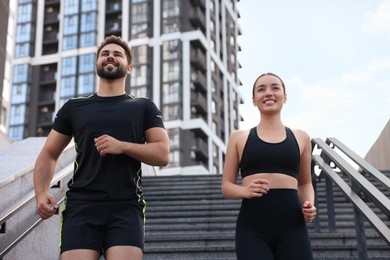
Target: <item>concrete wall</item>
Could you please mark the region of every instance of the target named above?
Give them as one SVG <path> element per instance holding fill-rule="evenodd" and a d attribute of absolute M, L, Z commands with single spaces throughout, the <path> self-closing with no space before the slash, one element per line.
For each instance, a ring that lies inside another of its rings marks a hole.
<path fill-rule="evenodd" d="M 378 138 L 368 152 L 364 159 L 380 171 L 390 171 L 390 155 L 389 157 L 390 151 L 390 120 L 389 120 L 384 128 Z"/>
<path fill-rule="evenodd" d="M 45 138 L 29 138 L 22 141 L 13 143 L 12 145 L 0 149 L 0 215 L 4 215 L 13 205 L 18 204 L 24 198 L 33 193 L 33 170 L 36 159 L 45 142 Z M 7 253 L 3 260 L 27 259 L 31 260 L 54 259 L 59 259 L 59 229 L 60 218 L 58 214 L 50 219 L 43 221 L 14 248 Z M 35 200 L 31 199 L 23 209 L 11 217 L 6 223 L 6 233 L 0 233 L 0 248 L 3 249 L 4 245 L 15 238 L 19 234 L 40 219 L 36 213 Z M 58 160 L 56 172 L 67 167 L 72 170 L 75 153 L 73 148 L 73 144 L 70 144 Z M 66 184 L 71 175 L 69 175 L 61 184 L 59 188 L 51 188 L 51 193 L 57 200 L 63 196 L 67 189 Z"/>
<path fill-rule="evenodd" d="M 33 170 L 36 159 L 43 146 L 46 139 L 45 137 L 32 137 L 12 144 L 5 147 L 0 147 L 0 216 L 2 216 L 14 206 L 18 204 L 26 197 L 34 194 L 33 181 Z M 60 213 L 47 220 L 40 221 L 36 228 L 32 231 L 14 248 L 7 253 L 3 260 L 47 260 L 59 259 Z M 35 199 L 32 199 L 22 210 L 10 218 L 6 223 L 6 233 L 0 233 L 0 252 L 4 249 L 5 245 L 10 241 L 14 240 L 17 235 L 23 232 L 39 220 L 36 210 Z M 73 168 L 73 163 L 75 156 L 74 145 L 72 142 L 65 150 L 57 162 L 56 176 L 62 172 L 60 170 L 72 172 Z M 50 193 L 59 201 L 65 194 L 71 174 L 69 174 L 61 183 L 59 188 L 51 188 Z M 154 167 L 143 164 L 143 175 L 157 175 L 158 167 Z M 64 204 L 60 204 L 61 209 Z"/>

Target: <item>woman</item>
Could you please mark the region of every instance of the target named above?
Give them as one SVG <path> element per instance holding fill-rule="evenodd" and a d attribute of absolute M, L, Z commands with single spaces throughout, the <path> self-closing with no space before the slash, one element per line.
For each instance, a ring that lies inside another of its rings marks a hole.
<path fill-rule="evenodd" d="M 225 198 L 242 199 L 242 202 L 236 225 L 236 250 L 237 258 L 246 260 L 253 259 L 297 259 L 301 260 L 312 259 L 312 254 L 310 242 L 305 222 L 312 222 L 316 215 L 316 209 L 314 205 L 314 191 L 311 178 L 311 144 L 309 135 L 301 130 L 291 130 L 281 122 L 281 111 L 287 97 L 284 83 L 280 77 L 272 73 L 264 73 L 257 78 L 253 86 L 253 104 L 258 108 L 261 118 L 260 123 L 255 127 L 249 130 L 239 130 L 232 133 L 229 139 L 226 154 L 222 183 L 222 193 Z M 237 185 L 237 179 L 240 171 L 242 179 L 242 185 Z"/>

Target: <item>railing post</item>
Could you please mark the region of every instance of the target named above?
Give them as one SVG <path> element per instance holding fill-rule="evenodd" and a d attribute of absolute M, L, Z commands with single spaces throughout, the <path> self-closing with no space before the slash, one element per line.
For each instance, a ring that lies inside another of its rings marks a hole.
<path fill-rule="evenodd" d="M 319 178 L 318 177 L 315 173 L 315 171 L 314 169 L 316 164 L 312 159 L 311 167 L 312 171 L 311 172 L 312 180 L 312 184 L 314 189 L 315 195 L 315 199 L 314 204 L 317 209 L 317 215 L 315 219 L 314 220 L 314 231 L 318 233 L 320 233 L 321 232 L 320 227 L 320 215 L 318 203 L 317 190 L 317 183 Z"/>
<path fill-rule="evenodd" d="M 358 258 L 359 260 L 363 260 L 368 259 L 367 250 L 366 239 L 364 223 L 364 219 L 362 214 L 354 205 L 354 211 L 355 229 L 357 242 L 358 254 Z M 352 181 L 351 188 L 356 194 L 359 194 L 361 190 L 358 186 L 354 181 Z"/>
<path fill-rule="evenodd" d="M 328 223 L 329 231 L 333 233 L 337 232 L 336 231 L 335 212 L 334 203 L 334 197 L 333 190 L 332 181 L 325 173 L 326 194 L 327 207 L 328 219 Z M 320 155 L 322 156 L 325 162 L 329 165 L 330 165 L 330 161 L 329 157 L 324 154 Z"/>

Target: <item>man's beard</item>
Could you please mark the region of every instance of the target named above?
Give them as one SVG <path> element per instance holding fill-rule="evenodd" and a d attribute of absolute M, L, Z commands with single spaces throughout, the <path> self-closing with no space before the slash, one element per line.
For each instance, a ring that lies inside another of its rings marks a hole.
<path fill-rule="evenodd" d="M 109 80 L 113 80 L 122 78 L 126 76 L 127 74 L 127 72 L 125 68 L 120 65 L 118 65 L 116 69 L 110 70 L 110 71 L 106 69 L 104 65 L 98 65 L 97 68 L 97 73 L 100 78 L 103 78 Z"/>

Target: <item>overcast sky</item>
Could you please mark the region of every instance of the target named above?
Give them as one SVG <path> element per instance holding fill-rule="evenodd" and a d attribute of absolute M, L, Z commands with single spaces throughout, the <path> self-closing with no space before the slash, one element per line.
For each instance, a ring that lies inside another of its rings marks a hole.
<path fill-rule="evenodd" d="M 244 121 L 240 124 L 241 129 L 247 129 L 258 124 L 260 120 L 258 110 L 252 105 L 251 92 L 253 83 L 257 76 L 264 72 L 274 72 L 283 78 L 287 89 L 287 102 L 284 106 L 281 119 L 288 127 L 304 129 L 310 136 L 322 138 L 335 137 L 364 158 L 390 118 L 390 0 L 242 0 L 237 4 L 240 15 L 239 23 L 242 33 L 237 40 L 242 49 L 238 57 L 242 67 L 239 71 L 239 77 L 243 84 L 241 91 L 245 104 L 240 106 Z"/>

